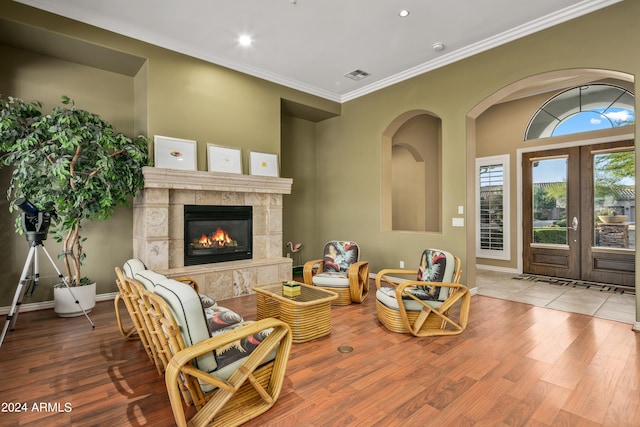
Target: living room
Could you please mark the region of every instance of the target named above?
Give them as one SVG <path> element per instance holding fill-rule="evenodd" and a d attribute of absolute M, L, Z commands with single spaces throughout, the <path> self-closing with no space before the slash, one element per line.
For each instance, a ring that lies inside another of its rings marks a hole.
<path fill-rule="evenodd" d="M 126 135 L 160 135 L 197 140 L 198 171 L 206 171 L 206 144 L 211 143 L 279 155 L 280 176 L 293 179 L 292 192 L 283 197 L 282 257 L 286 256 L 285 242 L 303 242 L 302 261 L 317 257 L 326 241 L 337 238 L 357 240 L 373 272 L 404 262 L 417 265 L 419 255 L 426 246 L 445 249 L 462 257 L 463 284 L 475 288 L 477 263 L 508 271 L 518 270 L 514 259 L 508 262 L 478 259 L 475 247 L 475 187 L 473 167 L 476 157 L 491 154 L 486 146 L 476 147 L 476 119 L 500 100 L 508 98 L 505 87 L 515 92 L 528 78 L 570 70 L 606 70 L 596 79 L 608 78 L 615 73 L 633 76 L 640 74 L 638 59 L 629 52 L 640 43 L 640 31 L 636 24 L 640 5 L 628 0 L 539 32 L 347 102 L 341 103 L 283 86 L 6 0 L 0 2 L 1 53 L 0 92 L 28 100 L 42 100 L 48 108 L 59 104 L 62 94 L 73 98 L 77 106 L 100 113 Z M 406 232 L 383 227 L 382 186 L 383 133 L 397 117 L 415 110 L 436 114 L 441 120 L 441 183 L 438 194 L 442 219 L 436 232 Z M 133 209 L 122 207 L 109 222 L 87 224 L 86 267 L 98 284 L 98 301 L 112 299 L 116 292 L 114 268 L 133 256 Z M 14 215 L 8 210 L 9 202 L 2 197 L 0 207 L 4 246 L 0 272 L 4 286 L 0 292 L 0 306 L 9 307 L 26 253 L 24 238 L 13 232 Z M 56 281 L 55 273 L 44 266 L 42 286 L 25 302 L 44 309 L 52 298 L 50 285 Z M 1 169 L 0 180 L 5 190 L 11 172 Z M 463 218 L 465 227 L 452 226 L 452 218 Z"/>

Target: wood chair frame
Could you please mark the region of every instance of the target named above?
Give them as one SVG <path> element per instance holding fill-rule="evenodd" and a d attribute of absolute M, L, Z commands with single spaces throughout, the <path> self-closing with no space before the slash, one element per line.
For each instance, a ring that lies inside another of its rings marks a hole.
<path fill-rule="evenodd" d="M 164 371 L 160 369 L 158 357 L 156 353 L 155 347 L 152 342 L 150 332 L 145 322 L 144 316 L 139 304 L 139 290 L 135 288 L 139 283 L 128 279 L 120 268 L 116 266 L 115 270 L 117 278 L 116 283 L 119 290 L 119 293 L 114 300 L 117 324 L 121 335 L 130 340 L 139 338 L 149 358 L 155 365 L 160 374 Z M 133 323 L 133 327 L 127 331 L 124 330 L 123 321 L 119 306 L 119 301 L 123 301 Z"/>
<path fill-rule="evenodd" d="M 131 317 L 133 324 L 129 329 L 125 330 L 124 323 L 120 309 L 120 301 L 123 302 L 128 313 L 132 316 L 133 310 L 129 305 L 130 301 L 124 297 L 125 293 L 122 288 L 119 279 L 116 279 L 116 284 L 119 290 L 119 292 L 114 299 L 114 304 L 116 319 L 117 326 L 121 335 L 128 340 L 139 340 L 140 338 L 138 333 L 138 329 L 135 324 L 135 320 Z"/>
<path fill-rule="evenodd" d="M 237 329 L 213 337 L 191 346 L 186 347 L 179 327 L 167 303 L 159 296 L 144 289 L 141 300 L 156 332 L 162 332 L 154 335 L 154 342 L 163 348 L 157 352 L 169 357 L 165 373 L 165 382 L 177 426 L 236 426 L 258 416 L 273 406 L 278 398 L 282 388 L 287 364 L 292 342 L 292 335 L 289 326 L 280 320 L 269 318 L 250 323 Z M 197 369 L 192 361 L 202 355 L 269 328 L 271 332 L 245 360 L 239 368 L 226 380 Z M 197 411 L 193 417 L 188 420 L 182 401 L 194 405 Z M 216 388 L 210 392 L 204 393 L 200 385 L 200 380 Z M 275 358 L 269 361 L 269 356 L 275 352 Z"/>
<path fill-rule="evenodd" d="M 350 265 L 348 272 L 349 288 L 328 287 L 318 286 L 318 287 L 338 294 L 338 298 L 332 302 L 333 305 L 348 305 L 352 303 L 362 303 L 369 292 L 369 263 L 366 261 L 359 261 Z M 313 286 L 313 278 L 317 273 L 322 272 L 324 265 L 323 259 L 317 259 L 306 262 L 303 267 L 303 280 L 305 284 Z"/>
<path fill-rule="evenodd" d="M 168 361 L 166 356 L 158 353 L 159 346 L 154 343 L 154 334 L 157 334 L 150 320 L 146 315 L 145 306 L 141 304 L 142 291 L 146 289 L 138 280 L 127 278 L 120 267 L 115 267 L 116 277 L 116 283 L 119 291 L 114 300 L 116 320 L 120 334 L 128 340 L 140 340 L 148 356 L 153 363 L 160 374 L 164 373 L 165 368 Z M 125 331 L 124 321 L 120 310 L 120 301 L 122 301 L 130 316 L 133 326 Z M 197 282 L 191 278 L 187 277 L 181 277 L 173 279 L 191 286 L 197 293 L 199 290 L 199 286 Z"/>
<path fill-rule="evenodd" d="M 398 282 L 396 277 L 388 277 L 392 275 L 408 275 L 417 276 L 419 270 L 393 269 L 384 269 L 378 273 L 375 280 L 376 288 L 380 289 L 384 284 L 395 288 L 395 297 L 398 303 L 399 309 L 388 307 L 376 298 L 376 307 L 379 321 L 389 330 L 400 333 L 409 333 L 417 337 L 444 335 L 454 335 L 459 334 L 465 329 L 468 322 L 471 295 L 467 287 L 458 283 L 462 275 L 460 258 L 455 256 L 455 269 L 451 283 L 445 282 L 429 282 L 410 280 Z M 406 289 L 414 286 L 433 286 L 450 288 L 448 298 L 436 308 L 421 300 Z M 403 301 L 403 297 L 415 301 L 422 306 L 421 310 L 407 310 Z M 457 317 L 452 316 L 455 310 L 451 309 L 458 305 Z"/>

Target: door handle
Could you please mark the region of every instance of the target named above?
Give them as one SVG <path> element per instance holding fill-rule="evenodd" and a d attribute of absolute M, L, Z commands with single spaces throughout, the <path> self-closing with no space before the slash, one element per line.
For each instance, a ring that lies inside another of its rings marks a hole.
<path fill-rule="evenodd" d="M 577 231 L 578 226 L 579 222 L 577 217 L 574 216 L 572 220 L 572 227 L 573 231 Z"/>

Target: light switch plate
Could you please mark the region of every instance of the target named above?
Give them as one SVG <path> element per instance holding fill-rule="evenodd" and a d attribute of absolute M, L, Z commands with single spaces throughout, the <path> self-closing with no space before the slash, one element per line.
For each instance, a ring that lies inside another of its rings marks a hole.
<path fill-rule="evenodd" d="M 463 213 L 464 215 L 464 206 L 458 206 L 458 214 L 462 215 Z"/>

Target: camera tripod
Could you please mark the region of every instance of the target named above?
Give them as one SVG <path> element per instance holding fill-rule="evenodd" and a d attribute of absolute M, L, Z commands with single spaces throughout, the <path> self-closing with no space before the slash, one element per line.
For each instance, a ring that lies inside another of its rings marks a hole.
<path fill-rule="evenodd" d="M 37 248 L 40 247 L 47 257 L 61 280 L 93 328 L 96 327 L 72 291 L 69 284 L 55 264 L 41 240 L 42 233 L 33 233 L 27 232 L 27 240 L 31 242 L 30 248 L 18 285 L 12 304 L 6 318 L 0 339 L 0 348 L 10 325 L 13 332 L 24 296 L 29 286 L 32 285 L 31 292 L 32 294 L 38 284 L 39 278 L 39 260 Z M 30 270 L 33 274 L 30 278 L 29 275 Z M 37 236 L 34 239 L 33 235 Z"/>

